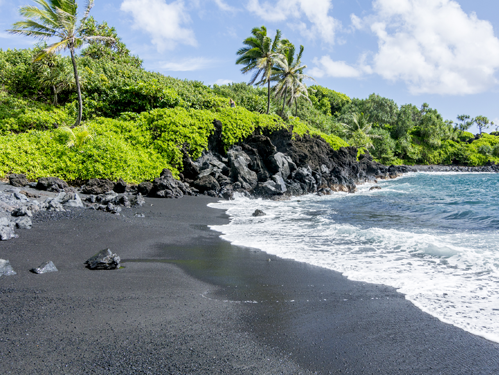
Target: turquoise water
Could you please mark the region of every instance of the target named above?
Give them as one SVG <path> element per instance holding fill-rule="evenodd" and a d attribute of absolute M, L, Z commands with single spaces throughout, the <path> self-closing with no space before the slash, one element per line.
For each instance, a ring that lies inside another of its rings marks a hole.
<path fill-rule="evenodd" d="M 310 196 L 294 198 L 290 201 L 276 202 L 241 198 L 228 202 L 221 202 L 213 206 L 227 210 L 232 219 L 229 225 L 211 228 L 222 233 L 222 237 L 237 245 L 259 248 L 271 254 L 339 271 L 351 279 L 389 285 L 396 288 L 418 307 L 444 321 L 499 343 L 499 174 L 416 173 L 394 180 L 379 182 L 380 190 L 369 190 L 373 185 L 368 184 L 360 186 L 356 194 L 337 193 L 326 197 Z M 254 219 L 251 215 L 257 207 L 268 214 Z"/>

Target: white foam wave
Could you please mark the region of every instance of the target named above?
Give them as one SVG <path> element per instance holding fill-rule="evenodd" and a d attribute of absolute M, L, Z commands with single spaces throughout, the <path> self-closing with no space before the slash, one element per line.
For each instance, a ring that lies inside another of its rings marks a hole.
<path fill-rule="evenodd" d="M 499 238 L 486 238 L 482 235 L 464 232 L 459 235 L 421 231 L 417 233 L 392 229 L 372 228 L 365 229 L 348 224 L 334 222 L 326 212 L 324 201 L 332 199 L 349 199 L 349 194 L 336 194 L 328 197 L 308 196 L 294 198 L 285 202 L 279 202 L 242 198 L 209 205 L 226 210 L 231 219 L 230 224 L 210 228 L 222 233 L 222 237 L 235 245 L 260 249 L 277 256 L 339 271 L 352 280 L 383 284 L 395 287 L 417 306 L 441 320 L 493 341 L 499 342 L 499 261 L 497 246 L 490 248 Z M 262 210 L 268 214 L 262 217 L 252 217 L 255 208 Z M 362 194 L 374 194 L 364 185 L 358 191 Z"/>

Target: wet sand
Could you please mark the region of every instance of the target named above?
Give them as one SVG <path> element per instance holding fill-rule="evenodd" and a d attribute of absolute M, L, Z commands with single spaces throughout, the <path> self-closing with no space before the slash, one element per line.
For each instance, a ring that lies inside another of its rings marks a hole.
<path fill-rule="evenodd" d="M 257 250 L 233 247 L 206 226 L 229 222 L 224 212 L 205 206 L 214 199 L 186 197 L 180 200 L 148 199 L 145 208 L 125 210 L 121 216 L 87 210 L 76 210 L 69 214 L 46 215 L 36 219 L 32 230 L 18 231 L 20 238 L 0 243 L 0 258 L 9 259 L 18 275 L 0 279 L 0 374 L 268 374 L 348 373 L 356 374 L 499 374 L 499 345 L 441 322 L 416 308 L 392 288 L 350 281 L 336 272 L 274 257 Z M 124 269 L 109 271 L 89 271 L 82 263 L 95 253 L 108 247 L 123 258 Z M 35 276 L 27 270 L 51 259 L 60 270 L 56 273 Z M 145 218 L 133 217 L 136 212 L 145 213 Z"/>

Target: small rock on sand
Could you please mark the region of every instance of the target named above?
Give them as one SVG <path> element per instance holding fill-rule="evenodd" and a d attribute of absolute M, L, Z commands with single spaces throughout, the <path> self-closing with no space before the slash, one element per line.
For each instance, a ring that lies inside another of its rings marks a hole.
<path fill-rule="evenodd" d="M 52 261 L 48 261 L 41 264 L 41 265 L 36 268 L 31 269 L 30 271 L 37 274 L 43 274 L 51 272 L 57 272 L 58 270 Z"/>
<path fill-rule="evenodd" d="M 15 272 L 10 264 L 9 260 L 0 259 L 0 276 L 9 276 L 16 275 L 16 272 Z"/>
<path fill-rule="evenodd" d="M 85 262 L 88 268 L 94 270 L 107 270 L 119 268 L 121 259 L 117 254 L 113 254 L 110 249 L 104 249 L 99 252 Z"/>

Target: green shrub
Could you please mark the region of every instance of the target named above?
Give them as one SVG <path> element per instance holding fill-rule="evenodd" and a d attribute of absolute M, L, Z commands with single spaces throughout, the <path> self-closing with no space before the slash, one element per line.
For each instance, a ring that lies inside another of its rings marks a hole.
<path fill-rule="evenodd" d="M 474 139 L 475 137 L 472 133 L 463 131 L 465 132 L 461 132 L 459 136 L 459 140 L 462 142 L 466 142 L 471 139 Z"/>
<path fill-rule="evenodd" d="M 334 150 L 338 150 L 342 147 L 349 147 L 349 144 L 342 139 L 336 136 L 331 134 L 329 135 L 322 132 L 313 128 L 302 122 L 297 118 L 291 118 L 290 123 L 293 128 L 293 134 L 296 135 L 303 136 L 304 134 L 308 134 L 311 136 L 318 136 L 324 139 Z"/>
<path fill-rule="evenodd" d="M 490 145 L 486 144 L 482 144 L 477 147 L 477 152 L 483 155 L 491 155 L 492 153 L 492 148 Z"/>
<path fill-rule="evenodd" d="M 21 134 L 0 136 L 0 175 L 4 176 L 10 173 L 25 173 L 29 179 L 34 179 L 38 177 L 53 176 L 68 180 L 98 178 L 107 178 L 114 180 L 121 178 L 129 182 L 139 182 L 157 177 L 163 168 L 170 167 L 159 153 L 150 147 L 139 146 L 140 142 L 131 142 L 129 138 L 121 133 L 128 126 L 115 120 L 105 119 L 89 124 L 89 130 L 93 137 L 77 147 L 68 147 L 59 129 L 46 131 L 31 131 Z"/>

